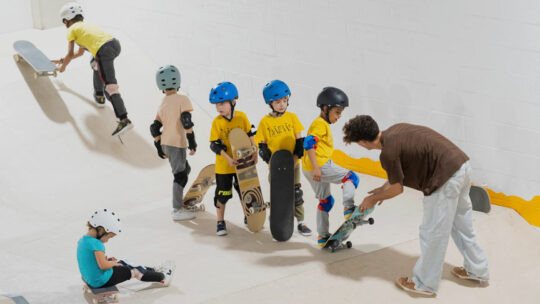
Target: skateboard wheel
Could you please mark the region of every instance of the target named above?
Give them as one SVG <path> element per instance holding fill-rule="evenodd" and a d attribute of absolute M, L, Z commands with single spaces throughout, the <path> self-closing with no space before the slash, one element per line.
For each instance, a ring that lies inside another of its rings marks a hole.
<path fill-rule="evenodd" d="M 357 225 L 355 222 L 352 222 L 353 229 L 356 229 Z"/>
<path fill-rule="evenodd" d="M 201 210 L 199 211 L 205 211 L 205 205 L 201 204 L 199 209 Z"/>
<path fill-rule="evenodd" d="M 335 251 L 335 247 L 330 247 L 330 250 L 333 254 Z"/>
<path fill-rule="evenodd" d="M 14 57 L 13 55 L 15 62 L 17 62 L 17 64 L 20 60 L 20 59 L 19 55 L 15 54 L 14 53 Z"/>
<path fill-rule="evenodd" d="M 249 207 L 251 208 L 248 208 L 248 212 L 251 214 L 255 213 L 255 209 L 253 207 Z"/>
<path fill-rule="evenodd" d="M 369 224 L 372 225 L 374 224 L 374 219 L 373 218 L 369 218 L 368 221 Z"/>
<path fill-rule="evenodd" d="M 33 75 L 35 80 L 36 79 L 38 78 L 38 74 L 35 72 Z"/>
<path fill-rule="evenodd" d="M 92 299 L 92 303 L 94 304 L 98 304 L 98 300 L 96 299 Z"/>
<path fill-rule="evenodd" d="M 346 246 L 348 247 L 346 248 L 351 248 L 352 246 L 352 242 L 351 241 L 347 241 Z"/>
<path fill-rule="evenodd" d="M 58 72 L 54 71 L 53 76 L 56 77 L 57 77 L 57 73 Z"/>

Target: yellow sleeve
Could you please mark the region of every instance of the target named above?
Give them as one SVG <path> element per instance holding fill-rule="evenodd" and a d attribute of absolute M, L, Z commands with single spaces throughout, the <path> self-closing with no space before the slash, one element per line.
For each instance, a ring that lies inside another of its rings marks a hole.
<path fill-rule="evenodd" d="M 312 135 L 320 138 L 325 136 L 327 132 L 326 131 L 326 127 L 320 122 L 315 122 L 312 129 L 311 130 L 308 135 Z"/>
<path fill-rule="evenodd" d="M 210 140 L 209 140 L 210 142 L 215 141 L 219 139 L 219 132 L 218 132 L 216 120 L 214 118 L 214 120 L 211 127 Z"/>
<path fill-rule="evenodd" d="M 295 135 L 298 133 L 302 132 L 304 129 L 303 125 L 301 123 L 298 118 L 296 114 L 290 113 L 294 116 L 292 118 L 293 124 L 293 128 Z"/>
<path fill-rule="evenodd" d="M 244 114 L 244 130 L 246 133 L 250 132 L 251 128 L 251 125 L 246 114 L 242 113 Z"/>
<path fill-rule="evenodd" d="M 257 145 L 260 141 L 268 142 L 266 134 L 266 128 L 264 120 L 264 117 L 260 122 L 258 126 L 256 134 L 254 139 Z"/>
<path fill-rule="evenodd" d="M 68 42 L 74 41 L 75 39 L 74 28 L 72 27 L 67 30 L 67 38 Z"/>

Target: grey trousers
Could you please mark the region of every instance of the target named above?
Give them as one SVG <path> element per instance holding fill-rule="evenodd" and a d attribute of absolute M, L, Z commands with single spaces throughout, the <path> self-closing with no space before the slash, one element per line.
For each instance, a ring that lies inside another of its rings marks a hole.
<path fill-rule="evenodd" d="M 330 187 L 330 183 L 336 184 L 340 184 L 349 171 L 337 165 L 330 160 L 320 168 L 322 177 L 320 182 L 314 181 L 313 178 L 312 172 L 303 169 L 304 175 L 311 185 L 318 200 L 323 200 L 327 198 L 331 195 Z M 329 230 L 329 214 L 325 211 L 317 208 L 317 231 L 319 236 L 325 237 L 330 235 Z M 343 204 L 344 208 L 352 208 L 354 204 L 355 185 L 350 181 L 346 181 L 343 185 L 342 189 L 343 193 Z"/>
<path fill-rule="evenodd" d="M 174 175 L 183 171 L 186 169 L 186 148 L 181 148 L 164 145 L 161 146 L 168 159 L 172 170 L 172 174 Z M 172 197 L 173 209 L 179 209 L 183 207 L 183 195 L 184 187 L 177 183 L 173 181 Z"/>

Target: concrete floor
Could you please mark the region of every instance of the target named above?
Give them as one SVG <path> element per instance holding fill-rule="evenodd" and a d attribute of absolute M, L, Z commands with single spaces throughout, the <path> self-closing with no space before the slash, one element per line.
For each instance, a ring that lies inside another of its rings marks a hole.
<path fill-rule="evenodd" d="M 455 279 L 450 273 L 451 267 L 461 265 L 462 259 L 454 244 L 450 242 L 438 297 L 434 300 L 413 296 L 402 291 L 393 284 L 398 276 L 409 275 L 419 254 L 418 229 L 422 217 L 421 193 L 408 189 L 399 197 L 385 202 L 373 214 L 375 225 L 360 227 L 352 236 L 353 248 L 331 253 L 316 247 L 316 236 L 304 237 L 296 233 L 285 244 L 273 241 L 267 223 L 263 231 L 253 234 L 243 226 L 240 203 L 235 196 L 230 202 L 225 213 L 230 235 L 223 237 L 215 236 L 216 220 L 211 191 L 205 198 L 206 212 L 189 222 L 174 222 L 170 219 L 172 178 L 168 162 L 157 158 L 148 129 L 162 97 L 154 83 L 155 66 L 129 38 L 115 32 L 122 42 L 122 54 L 116 62 L 120 89 L 135 128 L 123 137 L 124 144 L 109 135 L 115 127 L 114 113 L 110 105 L 100 110 L 93 105 L 91 75 L 87 57 L 74 61 L 59 78 L 34 78 L 27 63 L 14 63 L 12 43 L 16 40 L 31 40 L 52 59 L 62 57 L 66 51 L 65 30 L 60 28 L 46 31 L 32 30 L 0 35 L 0 67 L 3 72 L 0 82 L 0 136 L 3 140 L 0 156 L 0 228 L 0 294 L 25 296 L 29 303 L 86 303 L 76 261 L 76 241 L 86 232 L 85 223 L 93 210 L 104 207 L 115 210 L 122 217 L 123 233 L 106 244 L 108 256 L 135 260 L 151 266 L 169 258 L 176 261 L 178 271 L 170 287 L 133 292 L 130 283 L 121 285 L 120 302 L 125 303 L 302 303 L 342 303 L 364 300 L 377 303 L 408 303 L 424 301 L 436 301 L 440 303 L 506 303 L 516 300 L 520 303 L 537 303 L 540 295 L 537 280 L 540 276 L 540 234 L 512 210 L 495 206 L 489 215 L 474 212 L 474 223 L 480 243 L 489 256 L 491 279 L 488 287 Z M 195 130 L 200 148 L 195 156 L 189 158 L 193 173 L 215 160 L 206 143 L 212 117 L 198 108 L 196 104 L 207 100 L 195 100 Z M 303 181 L 307 224 L 315 231 L 315 199 L 307 181 Z M 384 182 L 380 179 L 362 175 L 357 193 L 358 201 L 370 190 Z M 331 231 L 342 222 L 341 205 L 337 203 L 331 214 Z M 264 193 L 268 199 L 267 168 L 259 163 L 259 173 Z M 333 189 L 337 202 L 342 200 L 336 185 Z"/>

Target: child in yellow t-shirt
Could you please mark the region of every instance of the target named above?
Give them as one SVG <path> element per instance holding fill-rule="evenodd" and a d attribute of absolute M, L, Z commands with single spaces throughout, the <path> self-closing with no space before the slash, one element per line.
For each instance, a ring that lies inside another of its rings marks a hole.
<path fill-rule="evenodd" d="M 68 51 L 66 56 L 58 60 L 53 60 L 53 62 L 59 65 L 57 71 L 64 72 L 70 61 L 83 55 L 86 50 L 90 52 L 93 56 L 90 63 L 93 70 L 94 98 L 98 107 L 105 107 L 105 97 L 110 101 L 114 109 L 115 115 L 119 119 L 118 124 L 112 135 L 118 135 L 132 128 L 132 123 L 128 118 L 124 102 L 120 95 L 118 83 L 115 77 L 114 60 L 120 53 L 121 49 L 119 41 L 111 35 L 94 25 L 84 22 L 83 10 L 81 5 L 75 2 L 65 4 L 60 11 L 61 18 L 67 29 Z M 75 50 L 76 43 L 79 47 L 76 53 Z"/>
<path fill-rule="evenodd" d="M 255 133 L 246 115 L 242 112 L 234 110 L 238 97 L 238 91 L 235 85 L 229 82 L 221 82 L 211 90 L 209 99 L 210 103 L 215 104 L 217 112 L 221 114 L 213 120 L 211 128 L 210 141 L 210 148 L 216 155 L 215 169 L 216 177 L 216 187 L 214 201 L 215 206 L 217 210 L 217 235 L 222 236 L 227 235 L 226 225 L 224 219 L 225 206 L 227 202 L 232 196 L 232 188 L 234 187 L 240 198 L 240 191 L 236 174 L 236 169 L 237 161 L 232 158 L 232 151 L 228 136 L 230 131 L 235 128 L 239 128 L 245 131 L 250 138 L 252 145 L 256 146 L 253 137 Z M 257 153 L 253 154 L 255 163 L 257 163 Z M 245 224 L 247 219 L 244 219 Z"/>
<path fill-rule="evenodd" d="M 330 183 L 338 184 L 342 182 L 344 213 L 345 220 L 349 218 L 354 210 L 354 194 L 359 182 L 359 178 L 357 174 L 352 171 L 348 171 L 332 162 L 331 158 L 333 151 L 333 140 L 330 128 L 330 124 L 335 122 L 339 119 L 344 108 L 348 106 L 348 97 L 342 90 L 332 87 L 325 87 L 318 96 L 317 101 L 317 106 L 321 108 L 320 116 L 315 119 L 308 130 L 308 134 L 304 141 L 304 148 L 308 157 L 303 157 L 303 171 L 305 176 L 311 185 L 319 202 L 317 213 L 317 222 L 318 242 L 319 246 L 324 246 L 329 236 L 329 212 L 332 208 L 334 204 L 334 199 L 331 194 L 330 189 Z"/>
<path fill-rule="evenodd" d="M 159 109 L 154 121 L 149 128 L 159 157 L 164 158 L 168 158 L 174 178 L 173 187 L 173 207 L 172 216 L 173 220 L 190 220 L 195 218 L 195 214 L 183 206 L 183 194 L 191 169 L 187 160 L 187 156 L 186 149 L 190 150 L 189 155 L 194 155 L 196 151 L 197 146 L 193 129 L 194 124 L 191 118 L 191 114 L 193 107 L 189 98 L 183 94 L 178 94 L 181 81 L 181 77 L 178 68 L 172 65 L 161 66 L 156 73 L 156 82 L 158 87 L 165 95 Z"/>
<path fill-rule="evenodd" d="M 272 153 L 284 149 L 290 151 L 295 157 L 294 181 L 295 187 L 295 216 L 298 222 L 297 230 L 303 235 L 309 236 L 312 232 L 304 223 L 304 210 L 301 186 L 300 181 L 300 169 L 299 160 L 303 155 L 303 143 L 304 139 L 300 133 L 305 129 L 295 114 L 287 111 L 288 104 L 291 93 L 287 84 L 280 80 L 274 80 L 265 85 L 263 92 L 264 101 L 271 107 L 272 112 L 263 117 L 259 124 L 256 137 L 257 142 L 259 142 L 259 153 L 262 159 L 267 163 L 269 163 Z"/>

